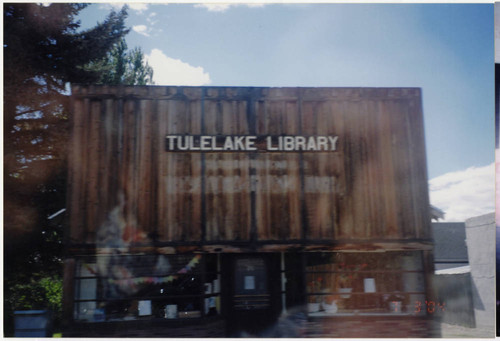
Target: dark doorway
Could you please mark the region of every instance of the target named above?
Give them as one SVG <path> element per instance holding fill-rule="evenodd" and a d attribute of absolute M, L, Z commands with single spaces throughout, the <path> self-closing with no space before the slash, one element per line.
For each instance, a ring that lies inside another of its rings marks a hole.
<path fill-rule="evenodd" d="M 222 269 L 223 311 L 226 319 L 227 335 L 231 337 L 246 336 L 257 336 L 270 327 L 276 322 L 281 312 L 282 305 L 281 296 L 280 254 L 241 254 L 225 255 L 221 260 Z"/>

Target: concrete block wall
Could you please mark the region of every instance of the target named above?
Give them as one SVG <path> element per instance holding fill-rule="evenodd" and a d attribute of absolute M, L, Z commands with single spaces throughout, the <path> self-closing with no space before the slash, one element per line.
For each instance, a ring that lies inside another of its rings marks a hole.
<path fill-rule="evenodd" d="M 476 324 L 476 328 L 491 330 L 492 337 L 494 336 L 495 316 L 495 235 L 496 231 L 495 226 L 495 214 L 492 213 L 472 218 L 465 221 L 466 227 L 466 240 L 468 251 L 469 262 L 471 269 L 471 283 Z"/>

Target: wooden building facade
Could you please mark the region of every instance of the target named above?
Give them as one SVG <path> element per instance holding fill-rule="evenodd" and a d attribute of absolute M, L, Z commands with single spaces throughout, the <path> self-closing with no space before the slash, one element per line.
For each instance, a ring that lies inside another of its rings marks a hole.
<path fill-rule="evenodd" d="M 285 312 L 305 315 L 304 324 L 315 327 L 296 332 L 304 336 L 374 336 L 373 330 L 384 330 L 383 324 L 393 320 L 413 331 L 402 336 L 425 336 L 427 317 L 425 303 L 429 296 L 429 275 L 432 271 L 432 252 L 421 97 L 420 88 L 317 88 L 145 87 L 72 86 L 72 137 L 69 156 L 68 192 L 69 226 L 66 239 L 65 292 L 64 304 L 70 333 L 88 333 L 88 324 L 104 335 L 111 330 L 116 336 L 120 331 L 143 330 L 138 335 L 160 329 L 156 335 L 181 335 L 194 324 L 201 330 L 185 336 L 233 336 L 243 332 L 258 336 L 275 329 Z M 350 324 L 363 321 L 363 329 L 354 335 Z"/>

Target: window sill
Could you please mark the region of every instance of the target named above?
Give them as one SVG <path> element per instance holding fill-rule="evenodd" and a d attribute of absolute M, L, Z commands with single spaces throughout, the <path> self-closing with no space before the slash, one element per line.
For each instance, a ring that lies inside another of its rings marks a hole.
<path fill-rule="evenodd" d="M 401 312 L 345 312 L 329 313 L 322 311 L 324 312 L 316 312 L 308 313 L 309 318 L 310 317 L 332 317 L 353 316 L 418 316 L 416 315 L 411 313 Z"/>
<path fill-rule="evenodd" d="M 112 318 L 105 320 L 100 321 L 86 320 L 74 320 L 74 324 L 103 324 L 126 323 L 135 323 L 142 324 L 140 323 L 155 324 L 170 324 L 189 323 L 189 321 L 194 321 L 198 323 L 201 321 L 207 321 L 205 322 L 221 319 L 221 315 L 212 315 L 208 316 L 188 316 L 180 316 L 177 318 L 164 318 L 149 316 L 145 316 L 135 317 L 129 316 L 121 318 Z"/>

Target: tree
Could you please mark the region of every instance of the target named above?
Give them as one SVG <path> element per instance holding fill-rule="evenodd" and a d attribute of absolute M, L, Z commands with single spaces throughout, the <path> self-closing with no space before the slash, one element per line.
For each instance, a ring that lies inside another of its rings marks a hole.
<path fill-rule="evenodd" d="M 127 14 L 125 8 L 118 12 L 112 12 L 103 23 L 82 32 L 77 32 L 79 24 L 74 17 L 87 6 L 83 4 L 52 4 L 48 6 L 32 3 L 12 3 L 4 5 L 4 188 L 6 213 L 4 223 L 4 231 L 9 242 L 8 246 L 16 245 L 15 241 L 25 242 L 24 238 L 8 238 L 18 237 L 31 230 L 36 221 L 36 211 L 33 200 L 34 195 L 54 171 L 64 167 L 66 140 L 67 136 L 68 102 L 66 94 L 66 84 L 71 81 L 90 82 L 97 79 L 101 76 L 83 69 L 91 61 L 101 59 L 128 31 L 123 24 Z"/>
<path fill-rule="evenodd" d="M 62 316 L 62 271 L 64 218 L 62 214 L 52 219 L 47 218 L 65 205 L 64 191 L 66 184 L 66 168 L 59 168 L 42 184 L 38 185 L 36 190 L 32 190 L 32 196 L 25 206 L 18 205 L 16 211 L 5 210 L 5 216 L 23 213 L 31 208 L 35 211 L 32 220 L 27 222 L 28 226 L 37 225 L 31 231 L 22 233 L 18 241 L 14 242 L 11 235 L 4 235 L 4 328 L 6 336 L 13 336 L 13 310 L 49 309 L 53 312 L 54 328 L 59 329 Z"/>
<path fill-rule="evenodd" d="M 97 81 L 102 75 L 85 68 L 91 62 L 101 60 L 128 31 L 123 23 L 127 15 L 125 6 L 120 12 L 111 12 L 105 21 L 90 29 L 79 32 L 80 23 L 74 17 L 88 5 L 57 3 L 48 5 L 29 3 L 4 4 L 4 181 L 5 205 L 14 213 L 31 201 L 33 192 L 57 169 L 65 165 L 66 146 L 68 126 L 68 99 L 66 85 L 70 82 L 88 83 Z M 5 233 L 14 235 L 31 230 L 28 218 L 37 214 L 29 209 L 22 214 L 5 214 Z"/>
<path fill-rule="evenodd" d="M 77 32 L 80 24 L 74 17 L 88 5 L 55 3 L 48 6 L 31 3 L 13 3 L 4 5 L 4 127 L 6 176 L 27 178 L 26 169 L 31 168 L 27 163 L 42 160 L 54 160 L 61 149 L 57 148 L 62 143 L 59 134 L 53 134 L 55 125 L 67 121 L 67 91 L 66 87 L 68 82 L 88 83 L 97 81 L 101 76 L 98 72 L 89 71 L 84 67 L 94 61 L 101 60 L 128 31 L 123 23 L 127 15 L 125 7 L 119 12 L 112 12 L 104 22 L 88 30 Z"/>
<path fill-rule="evenodd" d="M 123 23 L 127 15 L 126 6 L 119 12 L 112 11 L 105 21 L 88 30 L 78 31 L 80 23 L 74 19 L 87 5 L 58 3 L 49 5 L 29 3 L 4 4 L 4 261 L 4 329 L 6 335 L 13 335 L 12 312 L 17 309 L 32 309 L 49 308 L 54 310 L 57 325 L 61 313 L 63 238 L 64 220 L 62 215 L 55 219 L 47 219 L 51 214 L 65 207 L 66 183 L 66 147 L 69 135 L 69 100 L 67 87 L 70 82 L 106 84 L 148 84 L 152 82 L 152 69 L 148 66 L 140 49 L 135 49 L 129 52 L 123 38 L 129 31 Z"/>
<path fill-rule="evenodd" d="M 114 46 L 107 56 L 98 62 L 87 65 L 87 69 L 95 72 L 99 72 L 101 77 L 95 84 L 101 84 L 118 85 L 122 84 L 133 85 L 145 85 L 152 84 L 153 70 L 145 60 L 145 56 L 139 46 L 129 51 L 124 38 Z"/>
<path fill-rule="evenodd" d="M 31 3 L 4 3 L 4 289 L 5 334 L 9 335 L 12 331 L 12 313 L 14 309 L 50 307 L 57 310 L 60 292 L 63 222 L 46 218 L 64 206 L 66 181 L 66 148 L 68 135 L 69 102 L 67 85 L 71 82 L 84 83 L 99 82 L 102 75 L 101 70 L 89 70 L 88 65 L 104 59 L 128 32 L 124 22 L 127 15 L 126 6 L 119 12 L 112 11 L 103 22 L 88 30 L 79 31 L 80 25 L 75 16 L 88 5 L 82 4 L 54 3 L 50 5 Z"/>

